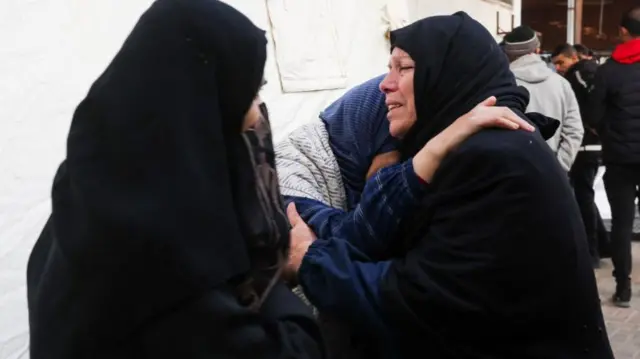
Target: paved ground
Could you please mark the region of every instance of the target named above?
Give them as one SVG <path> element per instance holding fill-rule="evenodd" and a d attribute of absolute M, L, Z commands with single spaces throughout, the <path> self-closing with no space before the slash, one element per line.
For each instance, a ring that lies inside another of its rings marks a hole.
<path fill-rule="evenodd" d="M 612 306 L 609 301 L 615 289 L 615 284 L 611 276 L 612 267 L 610 260 L 604 260 L 602 268 L 596 271 L 596 275 L 600 291 L 600 296 L 603 304 L 602 308 L 605 318 L 608 332 L 615 354 L 616 359 L 640 359 L 640 242 L 633 243 L 634 270 L 633 277 L 633 296 L 631 309 L 622 309 Z"/>

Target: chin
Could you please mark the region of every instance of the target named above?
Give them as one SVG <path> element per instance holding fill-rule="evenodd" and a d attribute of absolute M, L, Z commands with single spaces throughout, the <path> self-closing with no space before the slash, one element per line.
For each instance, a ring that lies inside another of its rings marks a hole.
<path fill-rule="evenodd" d="M 408 130 L 405 125 L 402 121 L 392 121 L 389 127 L 389 131 L 391 136 L 398 139 L 402 139 L 407 132 Z"/>

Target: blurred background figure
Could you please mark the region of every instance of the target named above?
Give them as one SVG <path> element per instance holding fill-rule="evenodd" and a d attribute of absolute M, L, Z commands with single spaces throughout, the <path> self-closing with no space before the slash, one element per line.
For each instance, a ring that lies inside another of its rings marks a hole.
<path fill-rule="evenodd" d="M 636 207 L 635 203 L 640 183 L 640 6 L 636 6 L 623 15 L 620 25 L 620 38 L 624 41 L 615 48 L 610 59 L 598 69 L 589 96 L 590 107 L 587 116 L 590 125 L 601 136 L 603 160 L 606 167 L 606 172 L 603 178 L 611 210 L 612 220 L 611 240 L 612 258 L 614 269 L 613 274 L 616 281 L 616 290 L 612 300 L 619 307 L 629 307 L 631 298 L 631 278 L 632 262 L 631 243 Z"/>
<path fill-rule="evenodd" d="M 561 76 L 553 72 L 539 55 L 540 45 L 536 32 L 528 26 L 521 26 L 516 28 L 504 37 L 504 50 L 510 60 L 510 69 L 514 74 L 518 84 L 527 88 L 530 94 L 530 101 L 527 107 L 527 112 L 537 112 L 553 118 L 559 120 L 561 124 L 554 136 L 547 141 L 565 171 L 569 172 L 581 145 L 584 130 L 576 97 L 569 83 Z"/>

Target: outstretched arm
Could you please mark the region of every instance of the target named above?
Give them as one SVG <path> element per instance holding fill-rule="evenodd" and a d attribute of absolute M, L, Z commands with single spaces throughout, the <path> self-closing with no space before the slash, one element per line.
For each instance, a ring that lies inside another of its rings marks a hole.
<path fill-rule="evenodd" d="M 403 163 L 384 168 L 367 181 L 359 203 L 354 209 L 348 212 L 325 205 L 317 201 L 301 198 L 288 198 L 296 204 L 297 210 L 302 218 L 313 230 L 319 238 L 338 238 L 346 240 L 353 246 L 373 258 L 378 258 L 383 255 L 388 245 L 388 241 L 396 232 L 400 219 L 419 205 L 428 187 L 416 174 L 411 160 Z"/>

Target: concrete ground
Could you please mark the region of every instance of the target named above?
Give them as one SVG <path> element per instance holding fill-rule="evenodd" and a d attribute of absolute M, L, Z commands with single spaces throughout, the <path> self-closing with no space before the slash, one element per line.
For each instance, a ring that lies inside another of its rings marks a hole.
<path fill-rule="evenodd" d="M 610 303 L 610 299 L 615 289 L 615 283 L 611 275 L 612 267 L 610 260 L 603 260 L 603 265 L 596 272 L 602 305 L 602 309 L 604 314 L 607 326 L 607 330 L 613 347 L 616 359 L 640 359 L 640 242 L 634 242 L 633 247 L 633 293 L 631 308 L 627 309 L 617 308 Z"/>

